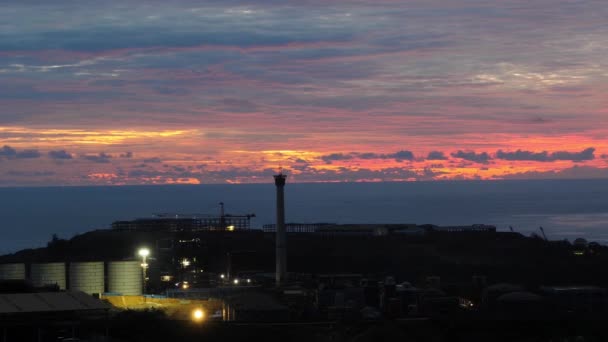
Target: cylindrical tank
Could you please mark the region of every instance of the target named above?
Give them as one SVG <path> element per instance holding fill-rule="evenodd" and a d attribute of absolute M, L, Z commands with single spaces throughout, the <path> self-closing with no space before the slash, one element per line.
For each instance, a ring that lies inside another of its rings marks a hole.
<path fill-rule="evenodd" d="M 77 262 L 75 263 L 70 263 L 69 270 L 69 286 L 70 290 L 75 290 L 84 292 L 88 294 L 100 294 L 104 292 L 104 262 Z"/>
<path fill-rule="evenodd" d="M 108 292 L 119 293 L 123 295 L 142 295 L 143 277 L 141 263 L 137 261 L 116 261 L 108 263 Z"/>
<path fill-rule="evenodd" d="M 25 264 L 21 263 L 10 263 L 8 264 L 0 264 L 0 280 L 25 280 L 26 274 Z"/>
<path fill-rule="evenodd" d="M 56 262 L 54 263 L 40 263 L 31 265 L 30 279 L 34 287 L 40 287 L 48 285 L 56 285 L 62 290 L 66 290 L 66 274 L 65 263 L 61 262 Z"/>

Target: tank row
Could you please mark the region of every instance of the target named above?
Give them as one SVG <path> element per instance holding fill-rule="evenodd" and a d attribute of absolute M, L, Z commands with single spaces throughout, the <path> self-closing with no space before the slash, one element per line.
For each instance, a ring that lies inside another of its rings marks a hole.
<path fill-rule="evenodd" d="M 101 261 L 95 262 L 76 262 L 67 264 L 63 262 L 25 264 L 21 263 L 0 264 L 0 281 L 9 280 L 29 280 L 33 287 L 56 286 L 61 290 L 76 290 L 91 294 L 98 294 L 109 292 L 124 295 L 142 295 L 143 277 L 141 264 L 137 261 L 114 261 L 105 263 Z"/>

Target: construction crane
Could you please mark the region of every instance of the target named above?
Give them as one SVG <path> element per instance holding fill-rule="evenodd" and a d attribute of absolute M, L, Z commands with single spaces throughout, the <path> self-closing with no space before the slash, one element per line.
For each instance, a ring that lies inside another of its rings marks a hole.
<path fill-rule="evenodd" d="M 546 238 L 545 232 L 542 226 L 539 227 L 545 241 L 548 241 L 547 236 Z"/>
<path fill-rule="evenodd" d="M 226 223 L 224 207 L 224 203 L 222 202 L 219 203 L 220 207 L 220 229 L 226 230 Z"/>
<path fill-rule="evenodd" d="M 236 215 L 226 214 L 225 211 L 224 204 L 225 203 L 221 202 L 219 203 L 220 207 L 220 211 L 219 224 L 221 229 L 226 230 L 232 231 L 236 228 L 240 228 L 238 226 L 236 227 L 233 225 L 228 225 L 228 221 L 227 218 L 229 219 L 233 219 L 246 218 L 247 222 L 246 227 L 249 228 L 251 218 L 256 217 L 255 213 L 246 214 L 240 215 Z"/>

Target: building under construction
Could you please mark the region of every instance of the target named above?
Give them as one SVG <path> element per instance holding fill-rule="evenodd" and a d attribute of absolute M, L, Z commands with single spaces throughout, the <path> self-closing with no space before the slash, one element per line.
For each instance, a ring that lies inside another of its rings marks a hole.
<path fill-rule="evenodd" d="M 255 217 L 255 214 L 241 214 L 239 215 L 225 214 L 223 203 L 220 203 L 221 209 L 219 215 L 207 214 L 183 214 L 169 213 L 157 214 L 149 218 L 140 218 L 129 221 L 116 221 L 112 223 L 112 228 L 116 230 L 127 231 L 168 232 L 185 232 L 208 231 L 222 231 L 247 230 L 251 228 L 251 218 Z"/>

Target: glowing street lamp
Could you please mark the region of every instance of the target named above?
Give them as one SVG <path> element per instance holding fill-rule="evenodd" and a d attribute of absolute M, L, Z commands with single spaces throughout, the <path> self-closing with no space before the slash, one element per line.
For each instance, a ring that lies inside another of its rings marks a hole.
<path fill-rule="evenodd" d="M 142 257 L 142 262 L 141 266 L 143 271 L 143 292 L 144 296 L 146 294 L 147 286 L 147 271 L 148 265 L 146 261 L 146 259 L 150 254 L 150 250 L 147 248 L 140 248 L 138 252 L 138 255 Z"/>
<path fill-rule="evenodd" d="M 201 309 L 194 309 L 192 313 L 192 319 L 196 322 L 200 322 L 204 320 L 205 316 L 205 314 L 203 310 Z"/>

